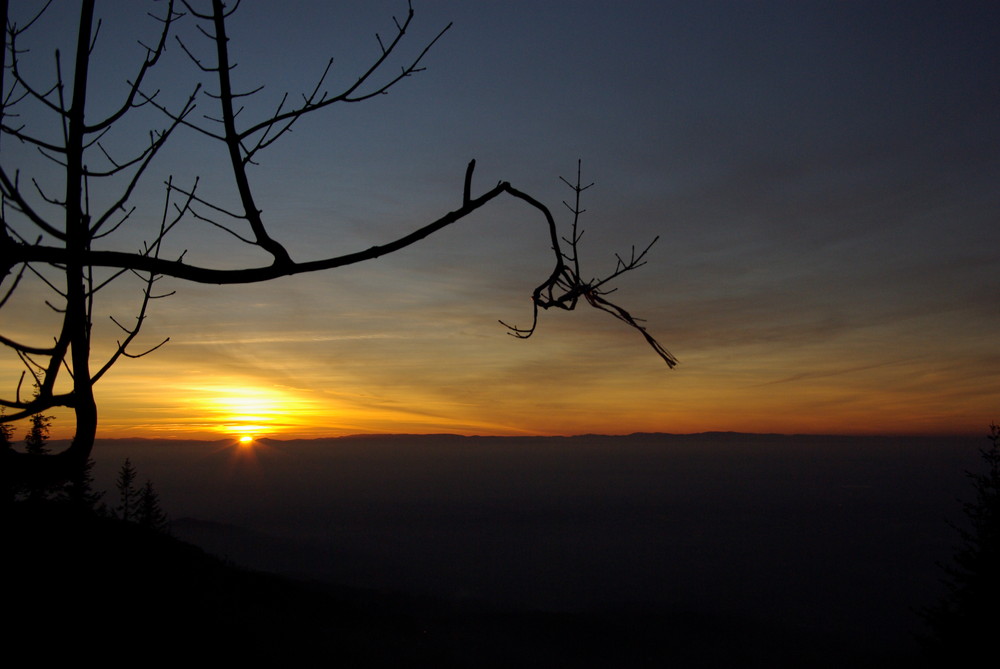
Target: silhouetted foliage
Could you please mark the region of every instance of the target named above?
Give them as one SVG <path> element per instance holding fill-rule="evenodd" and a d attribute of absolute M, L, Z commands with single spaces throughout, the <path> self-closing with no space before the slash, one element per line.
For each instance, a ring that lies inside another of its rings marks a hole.
<path fill-rule="evenodd" d="M 989 436 L 990 446 L 979 451 L 986 465 L 984 473 L 966 472 L 972 481 L 975 494 L 974 499 L 963 504 L 963 511 L 968 521 L 966 525 L 954 525 L 962 541 L 949 564 L 941 565 L 946 575 L 947 594 L 940 603 L 923 611 L 923 616 L 930 629 L 928 648 L 935 663 L 944 666 L 959 666 L 963 660 L 982 662 L 983 658 L 996 657 L 996 634 L 1000 627 L 1000 427 L 992 423 Z"/>
<path fill-rule="evenodd" d="M 5 452 L 13 449 L 13 439 L 14 429 L 13 425 L 0 421 L 0 450 Z M 1 407 L 0 410 L 0 417 L 2 417 L 5 412 Z"/>
<path fill-rule="evenodd" d="M 31 415 L 30 422 L 30 427 L 24 438 L 26 452 L 32 454 L 41 455 L 49 452 L 47 445 L 51 423 L 51 417 L 39 413 Z"/>
<path fill-rule="evenodd" d="M 115 510 L 115 516 L 122 521 L 129 523 L 134 523 L 145 528 L 159 532 L 166 532 L 168 528 L 168 519 L 161 506 L 159 496 L 154 487 L 152 481 L 147 479 L 145 484 L 141 487 L 135 487 L 138 476 L 137 470 L 127 457 L 119 470 L 115 485 L 119 495 L 119 502 Z"/>
<path fill-rule="evenodd" d="M 166 532 L 168 528 L 168 520 L 160 505 L 159 497 L 151 481 L 147 479 L 145 484 L 140 491 L 136 513 L 136 521 L 139 525 L 158 532 Z"/>
<path fill-rule="evenodd" d="M 15 482 L 13 481 L 7 468 L 2 468 L 0 471 L 0 506 L 5 507 L 14 501 L 16 486 Z M 0 457 L 5 453 L 13 451 L 13 440 L 14 429 L 13 425 L 0 421 Z M 5 411 L 0 407 L 0 418 Z"/>
<path fill-rule="evenodd" d="M 52 417 L 37 413 L 31 416 L 29 422 L 30 427 L 24 438 L 25 452 L 34 455 L 46 455 L 49 451 L 47 445 Z M 49 498 L 53 490 L 51 483 L 41 477 L 33 477 L 23 481 L 28 501 L 37 502 Z"/>
<path fill-rule="evenodd" d="M 89 457 L 84 466 L 77 471 L 64 485 L 59 499 L 79 510 L 103 515 L 107 512 L 102 502 L 104 492 L 94 490 L 93 485 L 94 481 L 93 472 L 94 460 Z"/>
<path fill-rule="evenodd" d="M 116 509 L 116 516 L 124 522 L 131 522 L 135 517 L 139 494 L 135 486 L 137 474 L 135 469 L 128 458 L 126 458 L 116 478 L 116 488 L 119 494 L 119 503 Z"/>
<path fill-rule="evenodd" d="M 532 325 L 509 330 L 523 339 L 535 332 L 539 309 L 573 310 L 581 300 L 637 329 L 669 367 L 676 361 L 630 313 L 608 300 L 611 279 L 644 264 L 646 251 L 618 257 L 616 268 L 603 278 L 584 278 L 577 249 L 578 197 L 570 239 L 562 236 L 548 207 L 504 180 L 477 195 L 473 190 L 474 159 L 467 164 L 460 196 L 434 220 L 415 222 L 411 230 L 379 244 L 354 250 L 316 248 L 316 259 L 294 259 L 266 216 L 250 173 L 268 147 L 287 134 L 302 117 L 327 108 L 361 102 L 386 94 L 403 80 L 422 71 L 422 59 L 451 24 L 406 58 L 400 53 L 415 12 L 408 4 L 405 19 L 395 20 L 388 39 L 378 38 L 368 63 L 338 91 L 327 90 L 332 57 L 310 91 L 257 105 L 263 85 L 236 79 L 227 22 L 240 5 L 216 0 L 160 2 L 149 11 L 151 33 L 127 36 L 142 47 L 135 63 L 117 63 L 125 85 L 97 100 L 92 63 L 106 39 L 93 0 L 62 4 L 44 3 L 36 15 L 0 0 L 0 23 L 5 35 L 0 55 L 0 137 L 37 151 L 51 162 L 0 165 L 0 310 L 21 287 L 30 283 L 47 292 L 38 309 L 49 308 L 57 334 L 39 331 L 23 342 L 0 334 L 0 344 L 25 368 L 0 405 L 14 410 L 0 421 L 22 420 L 62 406 L 74 412 L 75 432 L 68 449 L 58 454 L 4 452 L 5 466 L 66 480 L 90 458 L 99 421 L 94 386 L 120 359 L 142 357 L 168 340 L 135 350 L 151 301 L 171 295 L 156 288 L 163 276 L 205 284 L 244 284 L 353 265 L 399 251 L 465 218 L 495 199 L 515 198 L 546 227 L 553 265 L 532 293 Z M 141 184 L 159 180 L 149 168 L 175 136 L 186 133 L 219 153 L 227 163 L 221 187 L 201 185 L 202 174 L 166 175 L 162 215 L 135 214 L 132 199 Z M 204 265 L 165 248 L 164 241 L 179 224 L 222 233 L 264 255 L 259 264 L 233 268 Z M 101 291 L 121 277 L 137 276 L 141 285 L 132 321 L 110 317 L 122 336 L 99 360 L 91 344 Z M 33 33 L 53 29 L 45 13 L 79 11 L 76 29 L 70 35 L 47 34 L 54 39 L 63 38 L 52 68 L 31 67 L 38 50 L 27 49 Z M 156 80 L 169 43 L 179 45 L 180 59 L 188 58 L 187 88 L 177 92 L 178 71 L 166 75 L 171 91 L 163 91 Z M 39 392 L 30 399 L 20 394 L 24 380 L 33 381 Z M 131 227 L 134 232 L 124 243 L 111 234 Z M 22 160 L 24 151 L 2 153 L 7 162 Z M 138 224 L 158 219 L 149 229 L 134 231 Z M 185 23 L 194 24 L 186 33 L 177 29 Z M 141 142 L 131 141 L 138 125 Z"/>

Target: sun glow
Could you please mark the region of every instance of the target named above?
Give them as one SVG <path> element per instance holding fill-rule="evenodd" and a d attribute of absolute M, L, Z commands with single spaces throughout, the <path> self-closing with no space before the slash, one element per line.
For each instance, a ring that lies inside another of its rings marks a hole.
<path fill-rule="evenodd" d="M 251 446 L 258 436 L 293 431 L 309 421 L 314 411 L 311 401 L 297 397 L 293 392 L 280 387 L 232 386 L 203 387 L 198 389 L 203 396 L 199 407 L 211 424 L 213 431 L 235 436 L 241 446 Z"/>

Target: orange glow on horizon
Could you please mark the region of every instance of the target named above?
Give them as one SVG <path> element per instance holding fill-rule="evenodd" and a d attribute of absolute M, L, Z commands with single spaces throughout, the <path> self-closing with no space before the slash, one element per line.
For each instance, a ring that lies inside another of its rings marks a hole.
<path fill-rule="evenodd" d="M 757 375 L 734 377 L 708 367 L 697 374 L 673 371 L 665 384 L 661 369 L 639 369 L 624 381 L 612 375 L 600 375 L 588 383 L 563 386 L 556 396 L 544 379 L 520 385 L 516 394 L 503 387 L 476 382 L 445 392 L 422 381 L 431 372 L 420 366 L 418 382 L 400 372 L 396 384 L 375 385 L 341 378 L 312 381 L 303 374 L 296 375 L 296 385 L 279 384 L 263 375 L 237 375 L 191 363 L 162 365 L 113 376 L 101 385 L 99 438 L 227 439 L 240 450 L 250 453 L 264 436 L 280 440 L 325 438 L 359 434 L 420 434 L 451 433 L 472 436 L 559 436 L 653 432 L 684 434 L 717 431 L 794 434 L 891 435 L 979 435 L 994 418 L 995 398 L 987 393 L 969 395 L 952 404 L 933 402 L 916 389 L 887 392 L 900 383 L 884 370 L 766 385 L 750 383 Z M 70 410 L 53 412 L 52 439 L 71 439 L 74 421 Z"/>

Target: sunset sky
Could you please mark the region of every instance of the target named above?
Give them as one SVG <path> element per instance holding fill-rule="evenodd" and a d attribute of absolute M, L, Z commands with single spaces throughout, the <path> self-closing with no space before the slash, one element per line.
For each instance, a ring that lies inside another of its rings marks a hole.
<path fill-rule="evenodd" d="M 358 433 L 556 434 L 713 431 L 867 434 L 983 433 L 1000 415 L 1000 17 L 995 2 L 637 2 L 412 0 L 416 16 L 400 53 L 411 58 L 450 21 L 455 23 L 426 56 L 423 71 L 369 102 L 324 110 L 304 121 L 251 172 L 265 220 L 298 260 L 348 252 L 391 240 L 460 206 L 465 165 L 476 158 L 475 193 L 504 180 L 548 204 L 566 229 L 572 220 L 563 204 L 580 158 L 585 182 L 583 255 L 585 279 L 613 270 L 615 257 L 660 236 L 646 266 L 621 278 L 615 297 L 681 361 L 670 371 L 635 331 L 594 309 L 542 314 L 536 335 L 523 342 L 497 322 L 530 323 L 529 294 L 552 270 L 544 220 L 521 202 L 503 200 L 401 252 L 353 267 L 248 286 L 222 287 L 163 280 L 158 286 L 178 293 L 153 305 L 141 339 L 149 346 L 171 339 L 151 356 L 121 362 L 99 384 L 100 436 L 218 438 L 231 435 L 319 437 Z M 406 2 L 243 1 L 230 29 L 241 89 L 267 85 L 248 105 L 247 116 L 274 108 L 285 90 L 296 96 L 310 89 L 332 55 L 331 91 L 353 80 L 406 11 Z M 136 217 L 104 247 L 134 249 L 158 225 L 166 174 L 189 183 L 200 174 L 207 194 L 233 202 L 220 148 L 187 131 L 179 136 L 135 197 Z M 98 43 L 94 100 L 111 99 L 133 74 L 136 34 L 154 40 L 153 23 L 121 1 L 97 3 L 106 18 Z M 190 262 L 225 267 L 268 264 L 268 258 L 192 219 L 174 231 L 169 248 Z M 53 336 L 42 286 L 28 285 L 0 315 L 4 335 L 45 343 Z M 134 314 L 141 285 L 123 280 L 97 303 L 96 360 L 118 337 L 108 315 L 125 321 Z M 175 102 L 189 93 L 194 68 L 174 43 L 154 84 Z M 6 142 L 4 160 L 52 182 L 51 166 Z M 13 389 L 21 363 L 5 351 L 0 370 Z M 49 36 L 75 21 L 69 10 L 43 24 Z M 51 49 L 38 48 L 38 74 L 52 73 Z M 72 421 L 59 413 L 52 435 L 69 436 Z M 204 51 L 189 22 L 181 22 L 186 41 Z M 138 141 L 164 120 L 132 128 Z"/>

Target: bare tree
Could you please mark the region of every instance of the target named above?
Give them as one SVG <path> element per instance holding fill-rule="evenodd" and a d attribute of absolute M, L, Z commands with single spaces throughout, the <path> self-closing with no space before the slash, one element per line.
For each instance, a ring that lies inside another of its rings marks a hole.
<path fill-rule="evenodd" d="M 570 184 L 576 193 L 570 237 L 561 237 L 549 208 L 505 181 L 477 194 L 473 189 L 474 159 L 466 168 L 458 206 L 394 239 L 368 248 L 311 259 L 294 259 L 265 220 L 249 173 L 264 151 L 288 133 L 301 118 L 332 106 L 361 102 L 387 93 L 403 80 L 421 71 L 425 54 L 451 26 L 447 26 L 393 71 L 414 14 L 411 6 L 387 39 L 379 38 L 370 64 L 338 92 L 330 92 L 326 81 L 333 65 L 331 58 L 313 88 L 294 100 L 286 94 L 257 119 L 246 102 L 263 88 L 242 89 L 234 81 L 227 22 L 240 3 L 228 8 L 221 0 L 166 0 L 150 15 L 157 29 L 155 39 L 143 42 L 144 58 L 135 63 L 119 100 L 92 100 L 91 64 L 99 45 L 101 21 L 95 17 L 95 0 L 81 0 L 73 57 L 68 61 L 56 50 L 48 79 L 39 76 L 39 66 L 25 67 L 29 53 L 21 44 L 49 8 L 47 2 L 37 14 L 15 21 L 6 0 L 0 0 L 5 43 L 0 55 L 2 142 L 35 149 L 40 157 L 57 167 L 56 183 L 45 183 L 25 165 L 0 165 L 0 310 L 29 281 L 45 285 L 56 334 L 39 333 L 33 342 L 0 334 L 0 342 L 24 367 L 9 394 L 0 399 L 2 422 L 21 420 L 56 407 L 67 407 L 75 414 L 75 435 L 67 450 L 40 458 L 6 449 L 4 466 L 65 476 L 88 461 L 99 422 L 93 387 L 122 357 L 141 357 L 164 343 L 134 349 L 151 301 L 170 295 L 156 287 L 162 277 L 212 284 L 245 284 L 355 264 L 398 251 L 462 219 L 499 197 L 512 197 L 527 204 L 549 230 L 554 267 L 533 292 L 533 315 L 530 327 L 508 326 L 512 335 L 525 339 L 535 331 L 539 309 L 574 309 L 581 299 L 638 329 L 661 358 L 671 367 L 677 362 L 627 311 L 607 300 L 610 280 L 645 263 L 647 249 L 618 259 L 616 268 L 606 277 L 584 280 L 578 255 L 581 182 Z M 126 251 L 109 240 L 137 223 L 132 200 L 166 145 L 180 133 L 193 133 L 225 155 L 236 193 L 227 204 L 199 189 L 198 175 L 166 178 L 163 209 L 157 226 L 144 234 L 141 248 Z M 219 230 L 267 254 L 266 264 L 222 269 L 185 260 L 185 253 L 167 257 L 163 241 L 182 220 Z M 92 337 L 98 299 L 112 282 L 127 276 L 139 277 L 142 287 L 133 321 L 112 320 L 122 334 L 107 356 L 96 360 Z M 192 63 L 190 90 L 172 102 L 150 84 L 169 44 L 176 44 Z M 132 123 L 137 110 L 155 111 L 160 123 L 126 154 L 114 133 Z M 181 37 L 177 26 L 193 23 L 193 37 Z M 38 389 L 30 398 L 25 395 L 26 385 Z"/>

